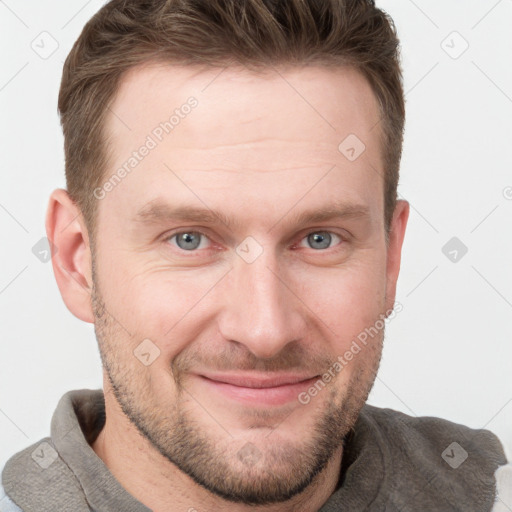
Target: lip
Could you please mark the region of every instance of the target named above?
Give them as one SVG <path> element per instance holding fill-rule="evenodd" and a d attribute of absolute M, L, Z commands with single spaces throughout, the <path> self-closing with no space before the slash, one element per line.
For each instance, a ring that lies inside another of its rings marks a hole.
<path fill-rule="evenodd" d="M 243 374 L 239 373 L 221 374 L 204 374 L 196 375 L 209 390 L 220 394 L 227 398 L 251 405 L 276 406 L 283 405 L 293 401 L 297 401 L 299 394 L 313 384 L 319 378 L 318 374 L 314 376 L 295 374 Z"/>

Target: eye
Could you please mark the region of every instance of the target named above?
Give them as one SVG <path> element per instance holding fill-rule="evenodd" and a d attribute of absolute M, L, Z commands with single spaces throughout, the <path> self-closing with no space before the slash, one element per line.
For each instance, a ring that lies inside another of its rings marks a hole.
<path fill-rule="evenodd" d="M 196 249 L 205 249 L 205 243 L 208 239 L 203 233 L 195 231 L 187 231 L 183 232 L 176 233 L 167 238 L 168 241 L 176 240 L 175 241 L 174 245 L 183 250 L 188 251 L 192 251 Z M 206 243 L 206 247 L 209 245 Z"/>
<path fill-rule="evenodd" d="M 331 232 L 325 231 L 317 231 L 311 233 L 303 239 L 308 245 L 310 247 L 316 250 L 325 249 L 330 247 L 332 242 L 338 240 L 338 243 L 342 241 L 341 237 Z M 302 246 L 302 240 L 300 244 Z"/>

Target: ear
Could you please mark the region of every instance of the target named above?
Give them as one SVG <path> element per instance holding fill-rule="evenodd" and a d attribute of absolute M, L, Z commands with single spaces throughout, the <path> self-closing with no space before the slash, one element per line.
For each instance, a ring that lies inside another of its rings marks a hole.
<path fill-rule="evenodd" d="M 46 218 L 46 232 L 52 248 L 52 265 L 59 290 L 67 307 L 74 316 L 86 322 L 94 323 L 94 318 L 91 301 L 92 280 L 91 257 L 88 232 L 80 210 L 71 198 L 66 190 L 56 188 L 50 196 Z"/>
<path fill-rule="evenodd" d="M 396 283 L 398 278 L 400 267 L 402 246 L 405 235 L 406 227 L 409 215 L 410 208 L 408 202 L 404 200 L 398 200 L 393 215 L 390 228 L 389 238 L 387 252 L 387 266 L 386 273 L 387 277 L 386 292 L 386 308 L 388 311 L 393 309 L 396 293 Z"/>

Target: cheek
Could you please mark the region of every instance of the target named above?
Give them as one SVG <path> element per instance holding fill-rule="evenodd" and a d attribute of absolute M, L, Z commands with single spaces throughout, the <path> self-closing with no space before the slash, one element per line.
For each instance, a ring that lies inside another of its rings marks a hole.
<path fill-rule="evenodd" d="M 128 268 L 112 277 L 110 300 L 112 311 L 131 334 L 132 343 L 136 345 L 145 339 L 151 339 L 159 348 L 166 361 L 170 360 L 198 336 L 205 327 L 205 323 L 213 312 L 212 306 L 208 299 L 208 293 L 222 277 L 223 271 L 215 270 L 171 271 L 167 268 L 157 269 L 144 269 L 130 274 Z"/>
<path fill-rule="evenodd" d="M 226 292 L 223 297 L 229 296 L 229 283 L 222 279 L 228 269 L 223 266 L 199 268 L 188 270 L 171 270 L 167 267 L 148 266 L 125 258 L 124 264 L 115 264 L 122 260 L 120 252 L 101 263 L 100 288 L 108 310 L 130 332 L 129 342 L 134 348 L 147 338 L 155 343 L 161 350 L 165 363 L 172 359 L 215 324 L 215 317 L 222 305 L 216 301 L 212 301 L 216 284 L 221 282 Z M 372 325 L 385 308 L 385 255 L 377 255 L 371 250 L 336 268 L 321 268 L 310 265 L 284 270 L 283 278 L 298 297 L 294 307 L 301 311 L 317 331 L 323 331 L 335 353 L 343 353 L 347 345 L 365 328 Z"/>
<path fill-rule="evenodd" d="M 380 265 L 359 263 L 339 269 L 324 269 L 317 271 L 315 275 L 303 276 L 300 289 L 304 301 L 322 323 L 328 326 L 327 335 L 336 346 L 337 352 L 341 351 L 361 332 L 375 323 L 379 316 L 385 309 L 385 287 L 386 283 L 384 263 Z"/>

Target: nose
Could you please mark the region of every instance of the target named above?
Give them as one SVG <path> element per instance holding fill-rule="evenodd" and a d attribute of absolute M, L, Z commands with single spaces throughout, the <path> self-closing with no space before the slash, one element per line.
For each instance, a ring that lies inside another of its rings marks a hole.
<path fill-rule="evenodd" d="M 229 275 L 221 293 L 223 308 L 219 315 L 219 328 L 225 340 L 242 344 L 257 357 L 263 359 L 275 357 L 287 344 L 299 341 L 306 333 L 306 321 L 302 302 L 294 293 L 293 286 L 283 269 L 279 270 L 274 256 L 265 250 L 256 261 L 249 263 L 240 258 L 235 258 L 234 266 Z"/>

